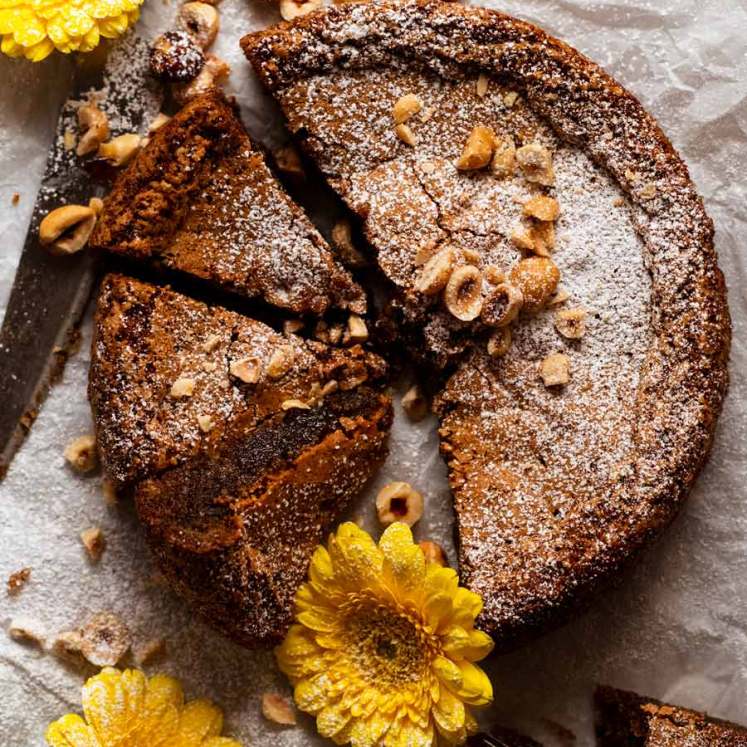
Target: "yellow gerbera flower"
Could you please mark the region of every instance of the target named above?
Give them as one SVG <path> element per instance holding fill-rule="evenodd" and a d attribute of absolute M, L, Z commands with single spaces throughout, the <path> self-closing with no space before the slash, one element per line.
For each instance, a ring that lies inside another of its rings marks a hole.
<path fill-rule="evenodd" d="M 140 670 L 105 668 L 97 675 L 89 679 L 82 688 L 82 702 L 85 720 L 76 714 L 68 714 L 49 725 L 45 736 L 50 747 L 242 747 L 238 741 L 221 736 L 223 718 L 221 710 L 206 700 L 195 700 L 185 704 L 181 684 L 176 680 L 163 674 L 147 678 Z"/>
<path fill-rule="evenodd" d="M 56 49 L 64 53 L 75 51 L 89 52 L 97 46 L 101 37 L 114 38 L 120 35 L 137 21 L 142 0 L 0 0 L 0 51 L 12 57 L 24 56 L 31 61 L 41 61 Z"/>
<path fill-rule="evenodd" d="M 348 522 L 329 538 L 328 549 L 317 547 L 311 562 L 308 581 L 296 594 L 296 621 L 276 653 L 280 668 L 295 686 L 294 697 L 299 708 L 316 716 L 318 732 L 340 744 L 350 743 L 356 747 L 427 747 L 435 744 L 460 745 L 477 727 L 468 707 L 488 704 L 492 699 L 492 684 L 475 662 L 486 656 L 494 646 L 490 637 L 473 626 L 483 604 L 479 595 L 459 586 L 456 571 L 426 561 L 407 524 L 394 523 L 385 531 L 378 545 L 365 531 Z"/>

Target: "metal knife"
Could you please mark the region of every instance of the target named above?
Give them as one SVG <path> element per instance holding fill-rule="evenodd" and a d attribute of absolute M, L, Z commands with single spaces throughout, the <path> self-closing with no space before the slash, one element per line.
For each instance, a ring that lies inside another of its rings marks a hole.
<path fill-rule="evenodd" d="M 27 434 L 52 384 L 61 374 L 66 360 L 76 341 L 78 328 L 94 284 L 99 260 L 87 250 L 63 257 L 53 256 L 39 244 L 38 225 L 49 211 L 63 204 L 87 204 L 89 199 L 102 193 L 103 186 L 94 183 L 84 163 L 66 143 L 66 132 L 77 133 L 76 103 L 92 91 L 103 91 L 99 106 L 110 114 L 111 135 L 140 129 L 146 116 L 156 114 L 160 103 L 160 93 L 147 76 L 147 42 L 131 33 L 109 46 L 79 57 L 74 67 L 71 94 L 61 110 L 42 182 L 37 196 L 0 334 L 0 481 L 4 477 L 15 453 Z"/>

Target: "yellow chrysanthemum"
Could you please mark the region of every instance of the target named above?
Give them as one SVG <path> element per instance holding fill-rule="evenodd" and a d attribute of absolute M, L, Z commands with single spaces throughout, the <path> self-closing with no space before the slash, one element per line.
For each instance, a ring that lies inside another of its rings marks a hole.
<path fill-rule="evenodd" d="M 224 719 L 221 710 L 207 700 L 195 700 L 185 704 L 181 684 L 176 680 L 163 674 L 148 678 L 139 670 L 120 671 L 112 668 L 105 668 L 97 675 L 89 679 L 82 688 L 82 702 L 85 720 L 76 714 L 68 714 L 49 725 L 45 736 L 50 747 L 242 747 L 238 741 L 220 736 Z"/>
<path fill-rule="evenodd" d="M 114 38 L 120 35 L 137 21 L 142 0 L 0 0 L 0 51 L 12 57 L 24 56 L 31 61 L 41 61 L 56 49 L 64 53 L 75 51 L 89 52 L 97 46 L 101 37 Z"/>
<path fill-rule="evenodd" d="M 340 744 L 350 743 L 356 747 L 426 747 L 436 744 L 453 745 L 462 743 L 477 727 L 468 707 L 483 705 L 492 701 L 492 684 L 475 662 L 486 656 L 494 646 L 490 637 L 473 626 L 483 604 L 480 596 L 459 586 L 456 571 L 427 561 L 405 523 L 394 523 L 385 531 L 378 545 L 365 531 L 348 522 L 329 538 L 328 549 L 317 547 L 311 562 L 308 581 L 296 595 L 296 621 L 276 653 L 280 668 L 295 686 L 294 697 L 299 708 L 316 716 L 318 732 Z"/>

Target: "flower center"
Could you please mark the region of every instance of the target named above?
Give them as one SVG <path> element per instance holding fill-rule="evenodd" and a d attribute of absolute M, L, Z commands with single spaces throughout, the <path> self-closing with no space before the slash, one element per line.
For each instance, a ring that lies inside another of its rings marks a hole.
<path fill-rule="evenodd" d="M 436 643 L 415 617 L 403 609 L 387 605 L 364 595 L 354 595 L 344 606 L 344 623 L 348 655 L 360 675 L 370 683 L 379 686 L 391 686 L 420 681 L 429 668 Z"/>

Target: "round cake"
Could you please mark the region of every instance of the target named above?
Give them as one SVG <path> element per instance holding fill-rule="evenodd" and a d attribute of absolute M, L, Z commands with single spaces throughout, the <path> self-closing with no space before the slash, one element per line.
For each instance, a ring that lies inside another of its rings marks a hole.
<path fill-rule="evenodd" d="M 441 444 L 453 489 L 461 580 L 485 599 L 481 624 L 504 650 L 565 619 L 672 521 L 706 459 L 726 388 L 730 327 L 724 284 L 713 245 L 713 228 L 684 164 L 655 121 L 623 87 L 587 58 L 534 26 L 493 11 L 435 2 L 378 3 L 337 6 L 242 38 L 242 47 L 263 83 L 281 105 L 291 131 L 359 221 L 390 295 L 388 315 L 414 359 L 429 362 L 441 388 L 437 397 Z"/>

